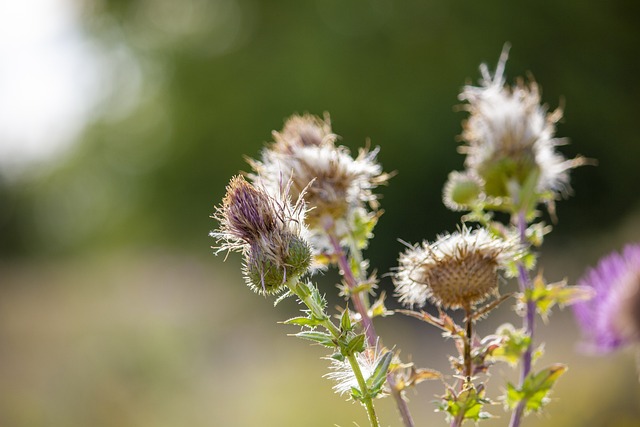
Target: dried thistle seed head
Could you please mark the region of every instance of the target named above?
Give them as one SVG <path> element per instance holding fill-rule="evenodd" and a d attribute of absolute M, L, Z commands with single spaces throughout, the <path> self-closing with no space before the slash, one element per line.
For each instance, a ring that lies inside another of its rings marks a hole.
<path fill-rule="evenodd" d="M 538 85 L 533 81 L 526 83 L 521 79 L 512 87 L 505 86 L 505 80 L 503 76 L 508 50 L 504 50 L 495 73 L 492 77 L 484 63 L 481 67 L 483 78 L 480 87 L 466 86 L 459 96 L 460 100 L 469 102 L 466 108 L 471 114 L 464 124 L 462 139 L 468 144 L 461 147 L 460 151 L 466 154 L 465 166 L 484 181 L 486 194 L 491 197 L 511 197 L 509 186 L 511 182 L 515 182 L 522 188 L 530 180 L 534 180 L 534 188 L 539 194 L 548 193 L 565 195 L 570 191 L 568 170 L 585 163 L 583 158 L 567 160 L 555 150 L 556 145 L 565 144 L 564 140 L 554 138 L 555 124 L 562 116 L 560 108 L 548 114 L 546 106 L 540 104 L 540 93 Z"/>
<path fill-rule="evenodd" d="M 272 132 L 275 142 L 272 146 L 272 150 L 284 153 L 290 153 L 299 147 L 310 146 L 320 146 L 324 144 L 333 144 L 338 137 L 332 132 L 329 115 L 326 113 L 324 119 L 308 114 L 301 115 L 294 115 L 287 119 L 283 128 L 280 132 L 274 131 Z"/>
<path fill-rule="evenodd" d="M 432 244 L 427 242 L 411 247 L 400 255 L 398 267 L 394 276 L 394 282 L 400 302 L 408 306 L 423 306 L 427 299 L 438 306 L 446 308 L 463 308 L 468 310 L 491 295 L 496 293 L 498 288 L 498 271 L 519 254 L 519 248 L 511 241 L 506 241 L 494 236 L 484 229 L 471 230 L 463 228 L 458 232 L 441 236 Z"/>
<path fill-rule="evenodd" d="M 278 193 L 278 197 L 269 194 L 259 187 L 253 186 L 241 176 L 236 176 L 230 181 L 222 206 L 218 207 L 214 216 L 220 223 L 220 229 L 210 233 L 220 244 L 217 248 L 218 252 L 225 250 L 233 250 L 241 252 L 245 257 L 244 273 L 247 283 L 252 289 L 264 294 L 277 292 L 291 280 L 295 280 L 308 271 L 311 261 L 311 249 L 304 238 L 307 233 L 304 224 L 305 209 L 301 198 L 295 205 L 291 205 L 287 191 L 288 187 Z"/>

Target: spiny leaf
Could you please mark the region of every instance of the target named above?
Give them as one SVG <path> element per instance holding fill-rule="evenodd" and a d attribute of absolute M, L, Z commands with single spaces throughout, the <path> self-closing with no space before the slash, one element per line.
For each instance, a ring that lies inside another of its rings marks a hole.
<path fill-rule="evenodd" d="M 512 324 L 504 324 L 498 328 L 496 334 L 500 337 L 502 337 L 502 342 L 490 352 L 489 356 L 493 359 L 507 362 L 508 363 L 513 366 L 517 365 L 522 355 L 530 345 L 531 339 L 523 330 L 514 328 Z"/>
<path fill-rule="evenodd" d="M 538 312 L 545 321 L 547 320 L 552 308 L 556 305 L 563 307 L 572 304 L 576 302 L 590 299 L 593 295 L 592 291 L 587 288 L 579 286 L 567 286 L 566 279 L 556 283 L 548 284 L 547 285 L 541 273 L 534 280 L 532 289 L 528 290 L 525 294 L 524 299 L 534 301 Z M 521 304 L 526 304 L 526 301 L 521 301 Z"/>
<path fill-rule="evenodd" d="M 321 322 L 317 319 L 308 317 L 299 316 L 301 317 L 297 317 L 289 319 L 281 323 L 286 324 L 291 324 L 301 326 L 314 327 L 319 325 L 320 323 Z"/>
<path fill-rule="evenodd" d="M 525 380 L 521 388 L 517 388 L 511 384 L 507 384 L 507 392 L 505 402 L 511 409 L 515 408 L 520 401 L 526 401 L 525 411 L 538 411 L 548 400 L 548 395 L 557 380 L 567 369 L 566 365 L 560 364 L 555 364 L 544 369 L 537 373 L 531 372 Z"/>
<path fill-rule="evenodd" d="M 492 417 L 489 413 L 482 411 L 485 404 L 490 403 L 490 401 L 484 398 L 484 388 L 481 384 L 477 389 L 472 385 L 468 383 L 463 391 L 456 395 L 453 391 L 448 390 L 439 406 L 439 410 L 444 411 L 454 418 L 462 414 L 464 419 L 470 419 L 476 421 L 482 419 L 486 419 Z"/>
<path fill-rule="evenodd" d="M 317 331 L 303 331 L 296 334 L 291 335 L 297 337 L 315 342 L 327 347 L 332 348 L 337 346 L 330 335 L 326 333 Z"/>

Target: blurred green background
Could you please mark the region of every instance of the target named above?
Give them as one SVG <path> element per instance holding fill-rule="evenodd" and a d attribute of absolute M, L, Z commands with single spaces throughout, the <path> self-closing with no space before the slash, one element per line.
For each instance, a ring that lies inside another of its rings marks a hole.
<path fill-rule="evenodd" d="M 0 5 L 0 426 L 121 426 L 318 426 L 367 424 L 361 408 L 332 393 L 323 350 L 285 335 L 296 330 L 276 323 L 294 315 L 297 305 L 288 300 L 274 310 L 271 300 L 256 296 L 243 285 L 238 256 L 213 257 L 208 232 L 218 225 L 209 217 L 233 174 L 248 169 L 242 155 L 254 156 L 292 113 L 331 114 L 334 130 L 353 151 L 371 139 L 386 170 L 399 172 L 382 191 L 384 212 L 367 255 L 380 274 L 395 266 L 401 238 L 412 243 L 456 227 L 460 218 L 441 204 L 441 189 L 450 170 L 461 170 L 463 158 L 455 151 L 464 113 L 456 111 L 458 93 L 464 83 L 477 82 L 481 61 L 494 68 L 505 41 L 512 45 L 506 73 L 511 81 L 530 72 L 543 88 L 543 99 L 552 108 L 564 104 L 565 117 L 557 132 L 572 143 L 559 149 L 569 158 L 581 153 L 599 164 L 572 171 L 573 197 L 558 203 L 559 222 L 543 247 L 541 263 L 549 280 L 569 279 L 572 283 L 602 255 L 640 237 L 640 145 L 637 134 L 639 86 L 640 5 L 626 0 L 586 3 L 578 0 L 529 2 L 449 0 L 445 1 L 323 0 L 270 2 L 254 0 L 31 0 Z M 551 326 L 540 326 L 539 342 L 546 341 L 547 354 L 540 363 L 569 362 L 570 370 L 561 380 L 545 414 L 527 418 L 524 426 L 640 426 L 640 387 L 632 351 L 596 359 L 575 352 L 579 336 L 569 311 L 554 313 Z M 445 369 L 454 345 L 411 319 L 394 316 L 376 323 L 387 345 L 401 347 L 403 357 L 423 366 Z M 409 402 L 418 425 L 445 425 L 442 414 L 433 414 L 433 400 L 443 389 L 436 382 L 420 384 Z M 508 307 L 478 326 L 486 334 L 504 321 L 518 321 Z M 504 378 L 515 378 L 509 366 L 497 366 L 489 384 L 496 397 Z M 379 402 L 383 425 L 399 425 L 391 398 Z M 335 305 L 335 271 L 317 278 Z M 497 404 L 492 412 L 502 417 L 483 425 L 506 425 L 508 417 Z M 389 277 L 380 286 L 391 293 Z"/>

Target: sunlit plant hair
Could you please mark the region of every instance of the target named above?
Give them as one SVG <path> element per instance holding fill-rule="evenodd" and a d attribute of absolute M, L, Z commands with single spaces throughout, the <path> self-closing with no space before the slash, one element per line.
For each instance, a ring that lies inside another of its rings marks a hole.
<path fill-rule="evenodd" d="M 433 244 L 425 241 L 420 245 L 411 246 L 404 252 L 400 254 L 398 267 L 394 276 L 394 282 L 399 301 L 405 305 L 423 307 L 428 299 L 434 304 L 446 308 L 470 308 L 498 291 L 498 272 L 505 269 L 509 263 L 513 263 L 518 253 L 518 248 L 513 241 L 507 241 L 493 235 L 483 228 L 473 230 L 463 227 L 457 233 L 440 235 Z"/>
<path fill-rule="evenodd" d="M 294 115 L 287 120 L 282 131 L 273 133 L 275 142 L 270 144 L 264 149 L 260 160 L 249 159 L 250 164 L 256 173 L 250 178 L 270 192 L 280 187 L 282 180 L 291 179 L 291 193 L 293 197 L 302 195 L 309 209 L 306 220 L 309 228 L 313 234 L 312 243 L 318 253 L 331 253 L 333 250 L 325 234 L 327 228 L 333 228 L 339 235 L 348 233 L 352 221 L 364 222 L 374 220 L 376 215 L 366 212 L 365 205 L 374 210 L 378 209 L 377 196 L 372 191 L 378 186 L 387 182 L 389 175 L 383 172 L 376 160 L 378 148 L 371 151 L 366 148 L 360 149 L 356 158 L 352 157 L 347 147 L 334 144 L 337 137 L 332 131 L 328 116 L 323 119 L 307 114 L 302 116 Z"/>
<path fill-rule="evenodd" d="M 547 203 L 552 204 L 554 199 L 570 192 L 568 170 L 585 163 L 582 157 L 567 160 L 554 147 L 565 144 L 567 140 L 555 138 L 555 125 L 562 116 L 562 110 L 558 108 L 550 113 L 546 106 L 540 103 L 540 90 L 536 81 L 520 79 L 512 87 L 505 83 L 504 71 L 508 54 L 508 45 L 503 51 L 495 73 L 491 75 L 484 63 L 481 67 L 482 79 L 479 86 L 466 85 L 459 96 L 459 100 L 468 102 L 462 107 L 471 114 L 463 124 L 462 140 L 466 143 L 458 149 L 466 155 L 465 164 L 468 174 L 477 178 L 482 185 L 482 191 L 477 195 L 488 198 L 487 202 L 497 207 L 509 208 L 510 203 L 521 203 L 519 191 L 526 188 Z M 445 194 L 445 204 L 456 207 L 455 200 Z"/>
<path fill-rule="evenodd" d="M 279 292 L 288 281 L 295 281 L 308 270 L 311 262 L 311 248 L 302 236 L 306 233 L 304 223 L 305 208 L 301 198 L 292 205 L 288 195 L 288 188 L 280 189 L 275 196 L 247 182 L 242 176 L 238 175 L 231 179 L 221 206 L 217 207 L 213 217 L 219 221 L 220 228 L 209 234 L 220 242 L 216 252 L 233 250 L 241 252 L 245 259 L 243 270 L 246 282 L 256 292 L 267 294 Z"/>

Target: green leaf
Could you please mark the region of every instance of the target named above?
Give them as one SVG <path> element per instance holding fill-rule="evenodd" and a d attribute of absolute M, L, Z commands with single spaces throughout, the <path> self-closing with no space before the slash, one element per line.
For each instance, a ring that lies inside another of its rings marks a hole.
<path fill-rule="evenodd" d="M 462 413 L 464 419 L 470 419 L 474 421 L 490 418 L 491 414 L 483 411 L 484 405 L 491 402 L 484 398 L 484 388 L 481 384 L 477 389 L 472 385 L 467 383 L 464 390 L 457 395 L 453 391 L 448 390 L 439 406 L 439 410 L 447 412 L 454 418 L 458 416 Z"/>
<path fill-rule="evenodd" d="M 531 372 L 525 380 L 521 388 L 517 388 L 511 384 L 507 384 L 507 392 L 505 401 L 509 408 L 514 409 L 520 401 L 526 401 L 525 412 L 540 410 L 544 404 L 548 401 L 548 395 L 557 380 L 567 369 L 566 365 L 560 364 L 555 364 L 544 369 L 537 373 Z"/>
<path fill-rule="evenodd" d="M 382 211 L 379 211 L 375 213 L 370 213 L 360 210 L 355 210 L 354 214 L 351 218 L 351 223 L 352 237 L 358 249 L 366 249 L 369 240 L 374 236 L 372 232 L 377 223 Z"/>
<path fill-rule="evenodd" d="M 332 348 L 336 347 L 336 343 L 333 341 L 332 336 L 326 333 L 317 331 L 303 331 L 292 335 L 297 337 L 315 342 L 324 346 Z"/>
<path fill-rule="evenodd" d="M 354 354 L 362 352 L 365 348 L 365 334 L 358 334 L 349 339 L 346 343 L 343 348 L 343 353 L 346 355 Z"/>
<path fill-rule="evenodd" d="M 527 349 L 531 342 L 531 338 L 521 329 L 516 329 L 510 324 L 504 324 L 498 328 L 496 334 L 502 338 L 500 345 L 492 349 L 489 355 L 491 359 L 506 362 L 515 367 L 519 362 L 522 355 Z"/>
<path fill-rule="evenodd" d="M 342 314 L 340 323 L 340 327 L 342 332 L 350 332 L 352 329 L 351 316 L 348 307 L 346 307 Z"/>
<path fill-rule="evenodd" d="M 590 289 L 579 286 L 568 286 L 566 279 L 557 283 L 547 284 L 540 273 L 534 280 L 532 289 L 528 290 L 525 294 L 525 298 L 535 302 L 537 311 L 545 321 L 547 320 L 552 308 L 557 305 L 561 308 L 574 303 L 592 298 L 593 293 Z M 525 304 L 526 300 L 521 303 Z"/>
<path fill-rule="evenodd" d="M 358 401 L 362 400 L 364 396 L 361 391 L 357 388 L 356 387 L 352 387 L 351 390 L 351 397 L 354 401 Z"/>
<path fill-rule="evenodd" d="M 336 352 L 329 356 L 332 359 L 342 362 L 345 360 L 345 356 L 340 353 L 341 352 Z"/>
<path fill-rule="evenodd" d="M 281 323 L 286 324 L 291 324 L 301 326 L 314 327 L 320 325 L 321 321 L 317 319 L 308 317 L 306 317 L 300 316 L 302 317 L 297 317 L 289 319 Z"/>
<path fill-rule="evenodd" d="M 373 397 L 377 396 L 380 392 L 386 380 L 386 376 L 391 362 L 393 357 L 393 353 L 389 351 L 382 356 L 376 366 L 373 372 L 366 382 L 367 388 L 372 398 Z"/>

